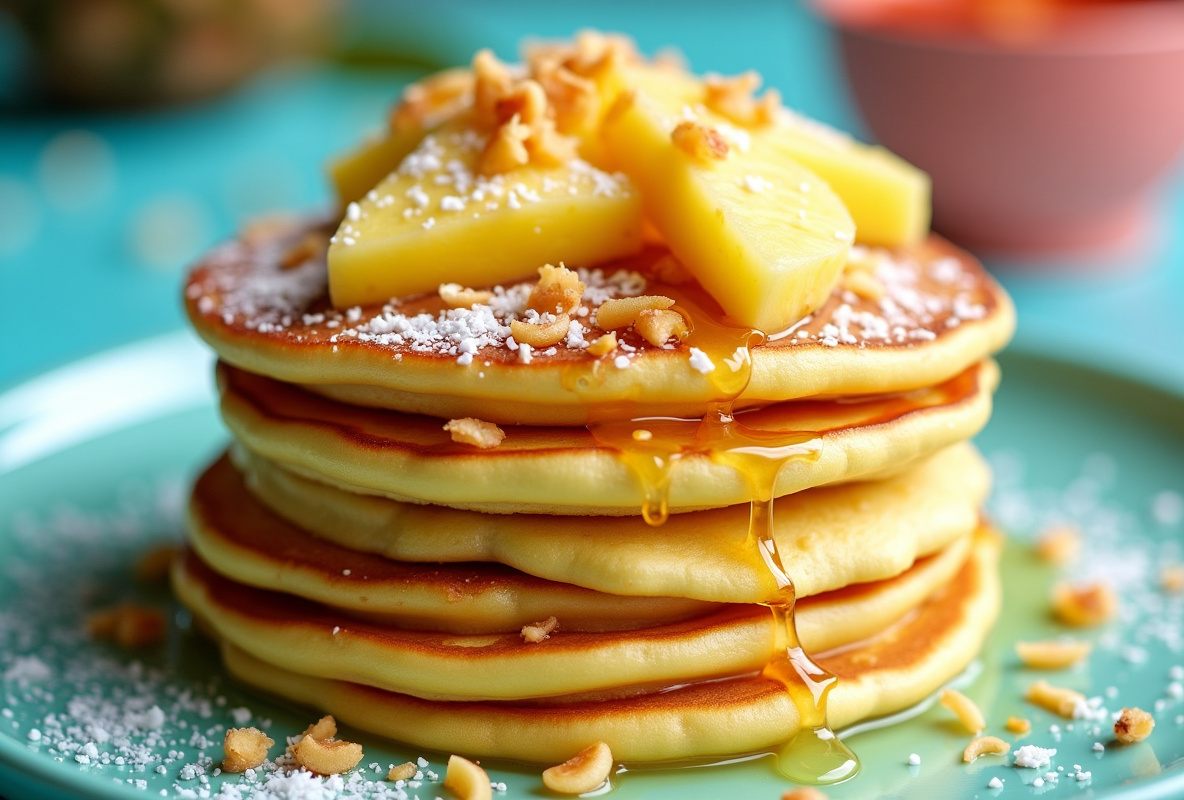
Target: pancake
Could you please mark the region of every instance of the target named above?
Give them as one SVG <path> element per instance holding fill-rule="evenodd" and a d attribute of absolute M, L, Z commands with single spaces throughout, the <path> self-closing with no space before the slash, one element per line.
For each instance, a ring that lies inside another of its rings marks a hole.
<path fill-rule="evenodd" d="M 188 523 L 188 544 L 206 564 L 225 577 L 247 585 L 298 595 L 374 619 L 385 619 L 402 627 L 461 633 L 513 632 L 553 615 L 563 620 L 564 630 L 609 630 L 652 626 L 700 616 L 716 609 L 713 603 L 670 597 L 638 597 L 614 595 L 535 577 L 496 563 L 411 564 L 356 551 L 314 537 L 264 507 L 249 494 L 228 458 L 222 457 L 199 478 L 191 495 Z"/>
<path fill-rule="evenodd" d="M 656 762 L 695 757 L 732 755 L 775 748 L 790 740 L 800 727 L 798 710 L 780 683 L 758 675 L 704 683 L 634 697 L 564 703 L 435 702 L 342 681 L 313 677 L 275 666 L 229 644 L 222 645 L 226 667 L 242 684 L 333 714 L 340 722 L 418 747 L 479 757 L 558 763 L 595 741 L 606 741 L 618 762 Z M 974 658 L 997 615 L 1001 596 L 997 569 L 1000 541 L 986 530 L 976 538 L 973 556 L 952 581 L 907 619 L 863 644 L 818 658 L 821 665 L 840 679 L 829 695 L 829 720 L 837 729 L 914 706 L 963 670 Z"/>
<path fill-rule="evenodd" d="M 713 402 L 740 394 L 737 409 L 798 398 L 875 394 L 914 390 L 947 381 L 1002 347 L 1014 329 L 1014 312 L 1008 298 L 971 256 L 936 237 L 897 252 L 854 250 L 857 259 L 877 262 L 874 272 L 887 294 L 871 300 L 837 286 L 825 304 L 788 331 L 751 350 L 751 379 L 745 365 L 724 365 L 749 343 L 748 332 L 713 322 L 723 316 L 713 301 L 690 284 L 671 285 L 652 277 L 666 254 L 659 249 L 585 273 L 585 316 L 576 318 L 589 327 L 595 306 L 606 297 L 647 293 L 675 297 L 694 325 L 690 340 L 654 348 L 630 330 L 621 339 L 630 349 L 625 370 L 568 344 L 536 353 L 529 364 L 506 345 L 507 318 L 482 315 L 472 321 L 458 312 L 444 320 L 442 301 L 435 295 L 395 299 L 388 303 L 338 311 L 329 306 L 323 252 L 292 268 L 282 266 L 294 245 L 316 222 L 245 238 L 217 249 L 191 273 L 185 291 L 188 314 L 197 331 L 227 363 L 287 382 L 303 384 L 346 402 L 451 418 L 470 416 L 505 424 L 582 425 L 598 407 L 628 405 L 632 415 L 702 416 Z M 691 347 L 705 351 L 717 368 L 705 374 L 689 366 Z M 456 349 L 466 337 L 481 345 L 468 361 Z M 510 285 L 498 308 L 514 306 L 515 287 Z M 582 338 L 589 342 L 602 332 L 592 326 Z"/>
<path fill-rule="evenodd" d="M 178 562 L 172 577 L 177 596 L 217 637 L 270 662 L 308 675 L 350 681 L 422 697 L 455 700 L 485 699 L 500 700 L 560 696 L 637 686 L 665 685 L 759 671 L 773 658 L 777 640 L 773 616 L 765 607 L 749 604 L 725 604 L 701 617 L 665 625 L 625 631 L 569 632 L 562 628 L 543 642 L 526 644 L 519 634 L 458 635 L 429 631 L 412 631 L 346 614 L 337 609 L 291 596 L 248 587 L 218 575 L 193 554 Z M 889 581 L 857 586 L 803 600 L 798 612 L 799 635 L 805 647 L 820 651 L 871 637 L 904 616 L 950 579 L 965 562 L 970 543 L 969 535 Z M 349 587 L 318 586 L 331 601 L 349 602 Z"/>
<path fill-rule="evenodd" d="M 696 598 L 716 602 L 759 602 L 773 595 L 776 581 L 753 550 L 745 546 L 749 508 L 744 506 L 672 516 L 663 526 L 652 527 L 636 516 L 615 518 L 609 523 L 594 517 L 555 518 L 541 515 L 495 515 L 406 503 L 348 492 L 304 478 L 239 448 L 235 453 L 252 493 L 279 515 L 320 538 L 352 550 L 413 562 L 499 562 L 539 577 L 615 594 Z M 777 500 L 773 516 L 776 542 L 799 598 L 847 586 L 890 578 L 978 526 L 978 509 L 989 491 L 990 470 L 970 444 L 953 445 L 894 477 L 880 481 L 812 489 Z M 251 509 L 226 461 L 220 461 L 196 485 L 194 503 Z M 274 527 L 231 516 L 217 526 L 240 542 L 257 530 Z M 266 585 L 230 571 L 230 555 L 217 562 L 195 541 L 204 558 L 225 574 L 255 585 Z M 253 559 L 235 550 L 234 562 L 245 568 Z M 305 538 L 291 532 L 284 535 L 285 546 Z M 311 554 L 312 546 L 302 543 L 294 548 Z"/>
<path fill-rule="evenodd" d="M 689 422 L 655 437 L 668 465 L 663 474 L 642 481 L 614 444 L 602 444 L 591 429 L 513 426 L 498 447 L 484 450 L 453 442 L 436 418 L 351 406 L 223 364 L 218 369 L 223 419 L 242 446 L 296 473 L 360 493 L 495 513 L 522 513 L 624 515 L 655 504 L 674 512 L 729 506 L 750 501 L 769 491 L 726 462 L 724 457 L 754 449 L 793 453 L 776 474 L 771 494 L 777 497 L 829 483 L 882 477 L 940 449 L 974 435 L 987 420 L 999 374 L 994 361 L 985 361 L 935 387 L 850 401 L 801 401 L 782 403 L 738 415 L 734 427 L 746 432 L 730 440 L 712 429 L 719 442 L 701 445 L 702 424 Z M 638 427 L 630 422 L 619 433 Z"/>

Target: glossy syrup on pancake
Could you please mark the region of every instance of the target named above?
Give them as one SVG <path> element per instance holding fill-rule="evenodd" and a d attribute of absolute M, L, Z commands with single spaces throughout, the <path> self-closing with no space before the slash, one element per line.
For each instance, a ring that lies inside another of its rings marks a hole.
<path fill-rule="evenodd" d="M 643 492 L 642 515 L 651 526 L 665 523 L 668 513 L 669 469 L 686 452 L 702 453 L 737 470 L 748 481 L 751 491 L 749 526 L 744 548 L 759 555 L 776 582 L 777 592 L 763 602 L 774 615 L 774 655 L 762 672 L 784 686 L 800 717 L 799 731 L 775 753 L 778 772 L 798 783 L 830 784 L 851 778 L 859 771 L 859 760 L 829 727 L 826 698 L 838 679 L 811 658 L 799 641 L 794 611 L 796 597 L 792 580 L 785 570 L 774 537 L 773 512 L 777 478 L 782 466 L 793 459 L 817 460 L 823 444 L 814 431 L 769 431 L 747 425 L 733 410 L 734 403 L 747 386 L 752 372 L 751 349 L 768 338 L 761 331 L 733 325 L 704 312 L 702 305 L 686 292 L 676 299 L 690 325 L 689 346 L 700 348 L 713 365 L 726 365 L 727 373 L 718 366 L 707 374 L 721 395 L 701 419 L 624 417 L 619 406 L 604 414 L 604 421 L 592 421 L 587 428 L 600 443 L 615 448 L 641 481 Z"/>

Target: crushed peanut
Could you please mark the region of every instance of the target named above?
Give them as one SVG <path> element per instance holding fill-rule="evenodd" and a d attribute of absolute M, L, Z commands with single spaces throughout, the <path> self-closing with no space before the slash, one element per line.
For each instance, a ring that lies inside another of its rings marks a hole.
<path fill-rule="evenodd" d="M 451 755 L 448 762 L 445 778 L 443 786 L 455 793 L 460 800 L 492 800 L 492 787 L 487 773 L 478 764 L 456 755 Z"/>
<path fill-rule="evenodd" d="M 1053 589 L 1053 613 L 1060 621 L 1070 626 L 1083 627 L 1099 625 L 1113 618 L 1117 614 L 1118 599 L 1115 593 L 1106 583 L 1095 583 L 1084 586 L 1074 586 L 1064 583 L 1058 583 Z"/>
<path fill-rule="evenodd" d="M 881 281 L 866 270 L 849 270 L 844 272 L 841 281 L 842 288 L 853 293 L 863 299 L 877 302 L 887 295 L 887 289 Z"/>
<path fill-rule="evenodd" d="M 269 749 L 275 744 L 274 740 L 255 727 L 231 728 L 226 731 L 224 741 L 224 758 L 221 763 L 221 771 L 229 773 L 241 773 L 258 767 L 266 760 Z"/>
<path fill-rule="evenodd" d="M 781 796 L 781 800 L 827 800 L 827 795 L 816 788 L 810 787 L 800 787 L 784 791 Z"/>
<path fill-rule="evenodd" d="M 558 619 L 554 616 L 550 616 L 546 620 L 522 627 L 520 634 L 526 643 L 539 643 L 549 638 L 550 634 L 558 628 Z"/>
<path fill-rule="evenodd" d="M 96 612 L 88 617 L 86 624 L 89 635 L 95 639 L 112 641 L 124 648 L 134 648 L 158 643 L 163 639 L 166 631 L 166 623 L 164 614 L 158 610 L 128 603 L 116 607 Z"/>
<path fill-rule="evenodd" d="M 528 345 L 533 348 L 545 348 L 559 343 L 566 337 L 571 323 L 570 317 L 564 313 L 555 315 L 550 322 L 540 322 L 536 324 L 522 320 L 512 320 L 509 327 L 512 335 L 517 342 Z"/>
<path fill-rule="evenodd" d="M 391 113 L 389 125 L 392 130 L 401 132 L 417 130 L 430 127 L 472 102 L 475 79 L 472 71 L 464 68 L 454 68 L 437 73 L 405 88 L 400 102 Z"/>
<path fill-rule="evenodd" d="M 767 90 L 759 100 L 754 96 L 762 82 L 761 76 L 754 71 L 749 71 L 730 79 L 711 74 L 705 76 L 706 90 L 705 104 L 709 108 L 738 124 L 748 127 L 762 126 L 772 124 L 781 105 L 780 93 L 772 89 Z"/>
<path fill-rule="evenodd" d="M 1036 669 L 1064 669 L 1078 663 L 1090 654 L 1092 646 L 1088 641 L 1066 640 L 1047 640 L 1035 642 L 1016 642 L 1016 652 L 1025 666 Z"/>
<path fill-rule="evenodd" d="M 486 304 L 494 297 L 494 292 L 487 290 L 478 290 L 464 287 L 456 283 L 444 283 L 439 286 L 438 292 L 441 299 L 449 308 L 457 309 L 462 308 L 470 308 L 478 304 Z"/>
<path fill-rule="evenodd" d="M 606 355 L 616 350 L 618 345 L 615 332 L 611 332 L 598 337 L 585 349 L 590 354 L 597 357 Z"/>
<path fill-rule="evenodd" d="M 558 267 L 548 264 L 539 269 L 539 281 L 532 291 L 527 302 L 527 307 L 540 313 L 569 314 L 579 305 L 586 286 L 580 280 L 577 272 L 568 269 L 561 262 Z"/>
<path fill-rule="evenodd" d="M 450 433 L 452 441 L 475 446 L 481 449 L 488 449 L 496 447 L 505 439 L 505 432 L 496 424 L 473 418 L 460 418 L 451 420 L 442 427 Z"/>
<path fill-rule="evenodd" d="M 413 762 L 405 762 L 405 763 L 391 767 L 387 773 L 386 780 L 390 781 L 409 780 L 413 778 L 418 770 L 417 765 Z"/>
<path fill-rule="evenodd" d="M 975 703 L 960 692 L 952 689 L 945 689 L 940 696 L 940 703 L 948 709 L 954 712 L 963 726 L 970 732 L 976 734 L 985 728 L 985 722 L 982 712 Z"/>
<path fill-rule="evenodd" d="M 1025 695 L 1025 699 L 1038 706 L 1066 718 L 1072 718 L 1076 708 L 1085 703 L 1085 697 L 1081 693 L 1065 688 L 1052 686 L 1042 679 L 1030 685 Z"/>
<path fill-rule="evenodd" d="M 634 327 L 638 334 L 649 343 L 657 347 L 661 346 L 673 338 L 680 342 L 686 339 L 689 334 L 689 329 L 683 316 L 677 311 L 666 309 L 644 309 L 639 315 Z"/>
<path fill-rule="evenodd" d="M 334 738 L 338 732 L 335 718 L 331 715 L 325 715 L 316 722 L 309 725 L 299 736 L 291 738 L 286 749 L 286 755 L 293 755 L 295 746 L 303 739 L 309 737 L 320 740 L 328 740 Z"/>
<path fill-rule="evenodd" d="M 1042 532 L 1036 546 L 1036 552 L 1039 558 L 1047 563 L 1060 565 L 1071 561 L 1079 552 L 1081 545 L 1081 537 L 1080 532 L 1076 527 L 1069 525 L 1055 525 Z"/>
<path fill-rule="evenodd" d="M 1031 730 L 1031 723 L 1028 719 L 1013 716 L 1009 716 L 1004 727 L 1010 732 L 1018 734 L 1028 734 Z"/>
<path fill-rule="evenodd" d="M 1009 752 L 1011 748 L 1010 743 L 993 736 L 975 737 L 965 748 L 963 754 L 963 761 L 967 763 L 973 762 L 982 755 L 995 754 L 1003 755 Z"/>
<path fill-rule="evenodd" d="M 161 583 L 167 580 L 172 563 L 178 552 L 177 546 L 170 544 L 161 544 L 146 550 L 137 561 L 135 568 L 136 578 L 146 583 Z"/>
<path fill-rule="evenodd" d="M 1184 565 L 1180 564 L 1175 564 L 1163 568 L 1160 573 L 1160 584 L 1162 589 L 1166 592 L 1173 594 L 1177 594 L 1184 593 Z"/>
<path fill-rule="evenodd" d="M 688 120 L 679 123 L 671 133 L 671 140 L 675 146 L 699 161 L 707 162 L 726 159 L 729 151 L 729 144 L 717 129 Z"/>
<path fill-rule="evenodd" d="M 514 82 L 512 73 L 508 65 L 501 61 L 488 49 L 482 49 L 476 53 L 472 61 L 472 71 L 474 75 L 474 106 L 479 117 L 487 126 L 492 127 L 502 122 L 496 118 L 497 102 L 511 90 Z"/>
<path fill-rule="evenodd" d="M 674 304 L 674 300 L 668 297 L 656 295 L 643 295 L 639 296 L 610 299 L 601 304 L 596 311 L 596 325 L 606 331 L 626 328 L 634 324 L 638 319 L 643 311 L 650 309 L 670 309 Z"/>
<path fill-rule="evenodd" d="M 596 742 L 578 753 L 566 762 L 546 769 L 541 775 L 545 788 L 561 794 L 577 795 L 592 791 L 604 785 L 608 779 L 614 763 L 610 748 L 605 742 Z"/>
<path fill-rule="evenodd" d="M 516 116 L 523 125 L 533 126 L 545 118 L 548 110 L 548 97 L 542 86 L 536 80 L 526 79 L 514 84 L 495 101 L 495 113 L 498 123 L 503 124 Z"/>
<path fill-rule="evenodd" d="M 488 176 L 507 172 L 529 163 L 530 155 L 525 143 L 530 137 L 532 130 L 515 117 L 500 126 L 494 136 L 490 138 L 479 159 L 478 170 L 482 175 Z"/>
<path fill-rule="evenodd" d="M 542 61 L 532 70 L 544 90 L 554 112 L 557 129 L 562 133 L 582 133 L 592 131 L 600 117 L 601 100 L 595 80 L 577 74 L 556 61 Z"/>
<path fill-rule="evenodd" d="M 285 270 L 293 269 L 317 258 L 322 258 L 326 255 L 329 245 L 329 238 L 324 233 L 312 231 L 306 233 L 282 255 L 280 263 L 281 268 Z"/>
<path fill-rule="evenodd" d="M 1119 718 L 1114 724 L 1114 732 L 1118 741 L 1124 743 L 1133 743 L 1143 741 L 1151 734 L 1155 726 L 1155 721 L 1151 714 L 1136 707 L 1128 708 L 1124 707 Z"/>
<path fill-rule="evenodd" d="M 306 734 L 292 748 L 292 756 L 299 765 L 318 775 L 334 775 L 346 772 L 354 768 L 362 760 L 364 753 L 361 744 L 335 739 L 319 739 Z"/>

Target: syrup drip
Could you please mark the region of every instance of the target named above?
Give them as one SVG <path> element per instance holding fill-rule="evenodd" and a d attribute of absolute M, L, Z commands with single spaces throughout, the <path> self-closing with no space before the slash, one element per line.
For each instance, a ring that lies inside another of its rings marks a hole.
<path fill-rule="evenodd" d="M 858 759 L 829 728 L 826 711 L 827 696 L 837 679 L 814 662 L 800 645 L 794 619 L 795 594 L 792 581 L 784 568 L 774 539 L 773 508 L 777 479 L 784 465 L 795 460 L 816 460 L 821 454 L 821 442 L 814 432 L 767 430 L 744 425 L 744 415 L 732 414 L 733 404 L 746 387 L 751 375 L 751 347 L 765 339 L 761 333 L 720 323 L 717 314 L 708 313 L 691 291 L 670 292 L 691 325 L 690 346 L 699 347 L 717 367 L 708 376 L 717 393 L 709 413 L 699 420 L 670 417 L 630 417 L 624 404 L 600 410 L 588 428 L 599 443 L 615 449 L 638 478 L 642 488 L 642 515 L 649 525 L 660 525 L 668 518 L 670 477 L 675 462 L 688 455 L 703 454 L 738 471 L 748 481 L 752 497 L 746 548 L 760 557 L 775 581 L 776 591 L 764 603 L 774 616 L 775 655 L 762 673 L 784 685 L 800 715 L 800 731 L 776 752 L 777 771 L 797 783 L 830 784 L 850 778 L 860 769 Z"/>

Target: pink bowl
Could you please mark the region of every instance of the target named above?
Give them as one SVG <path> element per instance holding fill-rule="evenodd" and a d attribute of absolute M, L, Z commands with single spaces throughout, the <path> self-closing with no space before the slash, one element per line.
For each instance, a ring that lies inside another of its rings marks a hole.
<path fill-rule="evenodd" d="M 943 34 L 878 30 L 838 21 L 841 53 L 854 98 L 870 130 L 881 143 L 932 175 L 935 228 L 956 241 L 979 249 L 1026 254 L 1115 246 L 1146 231 L 1154 184 L 1178 156 L 1184 143 L 1184 2 L 1169 0 L 1076 7 L 1039 41 L 1008 45 L 969 32 Z"/>

